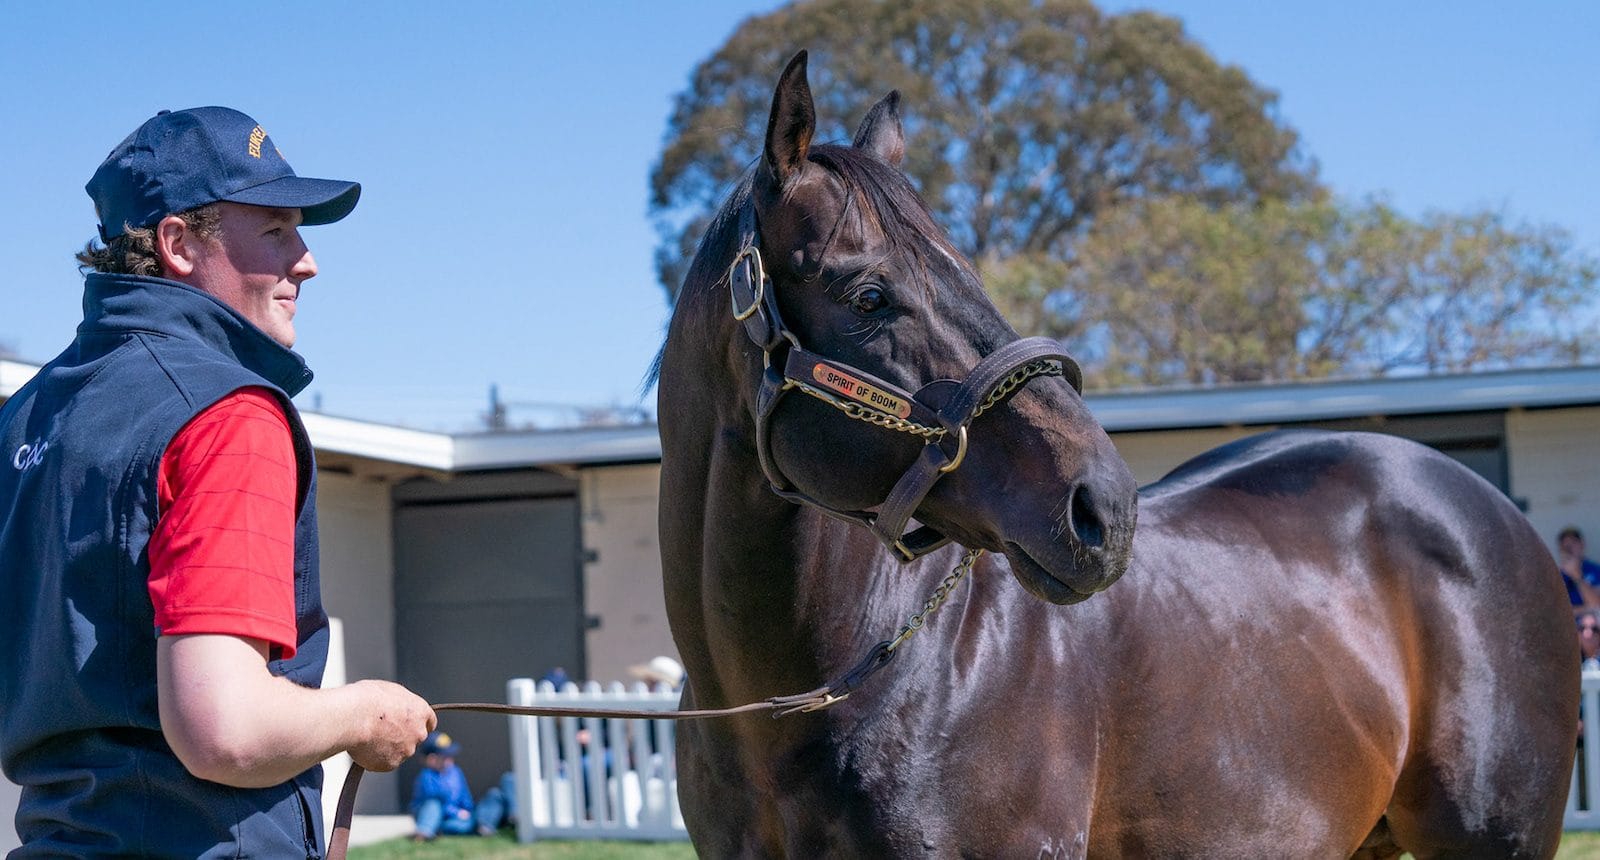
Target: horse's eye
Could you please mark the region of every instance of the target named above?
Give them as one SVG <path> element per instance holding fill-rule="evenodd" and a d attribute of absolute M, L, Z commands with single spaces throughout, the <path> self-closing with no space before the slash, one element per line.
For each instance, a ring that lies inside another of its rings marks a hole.
<path fill-rule="evenodd" d="M 853 310 L 860 314 L 870 314 L 875 313 L 887 307 L 889 303 L 887 295 L 881 287 L 869 284 L 859 289 L 851 296 L 850 305 Z"/>

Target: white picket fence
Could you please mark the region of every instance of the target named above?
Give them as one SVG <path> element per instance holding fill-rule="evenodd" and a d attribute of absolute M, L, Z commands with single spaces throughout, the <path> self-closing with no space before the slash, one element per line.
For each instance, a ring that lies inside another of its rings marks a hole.
<path fill-rule="evenodd" d="M 1582 679 L 1581 706 L 1584 743 L 1580 746 L 1572 777 L 1564 819 L 1564 828 L 1568 830 L 1600 830 L 1600 672 L 1583 672 Z"/>
<path fill-rule="evenodd" d="M 545 838 L 569 839 L 684 840 L 688 839 L 678 801 L 674 746 L 674 724 L 669 720 L 511 717 L 510 727 L 516 789 L 517 835 L 520 843 Z M 665 689 L 651 690 L 639 683 L 628 689 L 618 682 L 603 688 L 596 682 L 555 690 L 549 683 L 523 678 L 507 682 L 507 702 L 516 705 L 672 710 L 678 707 L 680 693 Z"/>

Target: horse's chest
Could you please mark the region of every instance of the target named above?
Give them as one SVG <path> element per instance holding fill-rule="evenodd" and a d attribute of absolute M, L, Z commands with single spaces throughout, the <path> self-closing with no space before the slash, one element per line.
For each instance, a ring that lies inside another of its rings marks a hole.
<path fill-rule="evenodd" d="M 861 772 L 795 775 L 785 784 L 780 782 L 761 805 L 765 820 L 759 830 L 772 838 L 760 853 L 791 857 L 835 856 L 901 858 L 1015 857 L 1076 858 L 1087 856 L 1087 808 L 1080 793 L 1021 789 L 1015 780 L 996 781 L 998 769 L 954 767 L 962 755 L 910 757 L 895 766 Z"/>

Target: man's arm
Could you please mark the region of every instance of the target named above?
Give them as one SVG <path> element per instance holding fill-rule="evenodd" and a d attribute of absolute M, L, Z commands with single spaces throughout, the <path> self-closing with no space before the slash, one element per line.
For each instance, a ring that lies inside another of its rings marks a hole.
<path fill-rule="evenodd" d="M 265 787 L 280 784 L 330 756 L 348 750 L 356 764 L 373 771 L 391 771 L 404 761 L 435 726 L 435 715 L 422 699 L 395 683 L 369 680 L 323 690 L 302 687 L 267 671 L 267 643 L 226 635 L 180 635 L 160 637 L 157 658 L 160 716 L 164 736 L 188 771 L 200 778 L 240 788 Z"/>
<path fill-rule="evenodd" d="M 201 778 L 239 787 L 264 787 L 281 783 L 331 755 L 348 749 L 357 763 L 371 770 L 391 770 L 410 754 L 435 723 L 425 701 L 394 683 L 365 681 L 325 691 L 306 688 L 269 673 L 267 660 L 294 652 L 296 640 L 293 564 L 296 464 L 287 417 L 273 395 L 261 389 L 241 389 L 201 413 L 174 437 L 163 458 L 157 487 L 161 514 L 149 546 L 151 573 L 149 587 L 157 628 L 157 677 L 160 720 L 165 737 L 185 767 Z"/>

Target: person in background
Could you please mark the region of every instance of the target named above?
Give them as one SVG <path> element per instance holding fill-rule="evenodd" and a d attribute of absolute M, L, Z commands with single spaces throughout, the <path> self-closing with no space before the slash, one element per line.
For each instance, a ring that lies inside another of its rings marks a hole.
<path fill-rule="evenodd" d="M 561 691 L 571 680 L 564 667 L 557 666 L 553 668 L 538 680 L 551 684 L 556 691 Z"/>
<path fill-rule="evenodd" d="M 322 760 L 344 751 L 368 771 L 394 770 L 435 725 L 427 703 L 400 685 L 373 680 L 320 690 L 330 635 L 317 568 L 316 467 L 309 438 L 291 399 L 312 376 L 294 347 L 298 299 L 318 270 L 300 228 L 339 221 L 354 209 L 361 191 L 356 182 L 298 177 L 257 120 L 227 107 L 159 111 L 109 152 L 86 186 L 99 222 L 97 236 L 77 256 L 84 278 L 82 320 L 71 343 L 0 408 L 0 692 L 0 768 L 21 790 L 14 824 L 23 845 L 10 856 L 322 857 Z"/>
<path fill-rule="evenodd" d="M 514 825 L 516 821 L 516 785 L 514 772 L 505 772 L 497 786 L 492 786 L 478 802 L 475 814 L 478 832 L 481 836 L 494 836 L 499 828 Z"/>
<path fill-rule="evenodd" d="M 653 689 L 660 685 L 676 690 L 681 688 L 686 678 L 685 670 L 678 661 L 670 657 L 662 655 L 653 658 L 645 664 L 631 666 L 628 671 L 635 678 L 646 683 Z"/>
<path fill-rule="evenodd" d="M 1577 623 L 1582 673 L 1600 671 L 1600 615 L 1592 611 L 1581 611 L 1577 618 Z M 1586 741 L 1583 701 L 1580 697 L 1578 712 L 1576 766 L 1578 770 L 1577 782 L 1580 808 L 1589 808 L 1591 801 L 1588 796 L 1587 757 L 1583 754 Z"/>
<path fill-rule="evenodd" d="M 416 828 L 413 840 L 430 841 L 442 834 L 459 835 L 471 833 L 475 831 L 474 801 L 464 773 L 455 762 L 461 746 L 443 731 L 435 731 L 426 738 L 417 751 L 423 756 L 423 766 L 414 780 L 410 807 Z"/>
<path fill-rule="evenodd" d="M 1594 612 L 1583 612 L 1577 619 L 1581 661 L 1581 670 L 1585 672 L 1600 671 L 1600 615 Z"/>
<path fill-rule="evenodd" d="M 1570 525 L 1563 528 L 1557 535 L 1557 561 L 1575 616 L 1583 613 L 1600 611 L 1600 565 L 1585 557 L 1585 542 L 1581 531 L 1575 526 Z"/>

